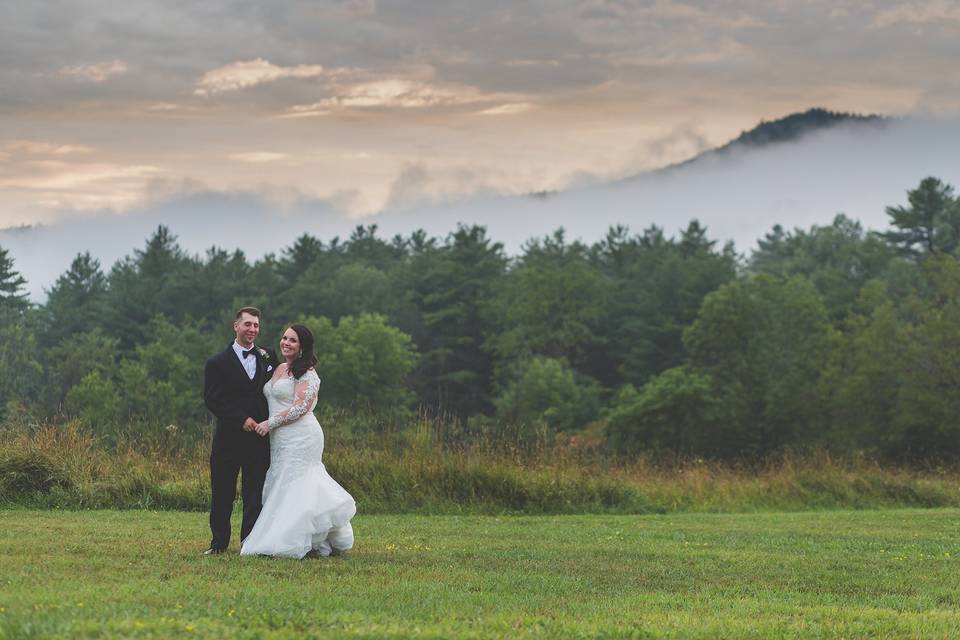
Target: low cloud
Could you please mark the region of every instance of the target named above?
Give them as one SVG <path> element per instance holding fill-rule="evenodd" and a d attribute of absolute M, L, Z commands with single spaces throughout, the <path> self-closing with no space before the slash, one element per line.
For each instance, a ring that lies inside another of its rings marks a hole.
<path fill-rule="evenodd" d="M 704 134 L 694 126 L 679 126 L 664 135 L 646 141 L 642 144 L 634 161 L 634 168 L 639 167 L 646 169 L 664 166 L 676 162 L 678 158 L 686 159 L 694 157 L 711 148 L 709 141 Z"/>
<path fill-rule="evenodd" d="M 261 84 L 273 82 L 285 78 L 314 78 L 323 75 L 323 66 L 316 65 L 277 66 L 262 58 L 258 58 L 253 60 L 236 62 L 208 71 L 195 83 L 194 95 L 205 96 L 221 93 L 241 90 Z"/>
<path fill-rule="evenodd" d="M 500 168 L 478 164 L 472 165 L 464 164 L 452 165 L 445 163 L 410 162 L 404 165 L 392 183 L 380 215 L 390 217 L 390 212 L 403 211 L 414 211 L 424 208 L 465 201 L 473 198 L 517 195 L 530 191 L 522 185 L 525 180 L 511 181 L 511 175 Z"/>
<path fill-rule="evenodd" d="M 839 212 L 861 221 L 867 229 L 881 230 L 889 226 L 885 207 L 905 203 L 907 191 L 915 188 L 924 177 L 932 175 L 960 188 L 960 178 L 953 141 L 960 137 L 960 120 L 910 118 L 880 127 L 839 126 L 806 136 L 797 142 L 705 156 L 695 161 L 663 171 L 641 173 L 613 183 L 594 184 L 537 197 L 488 194 L 430 204 L 437 178 L 426 167 L 413 165 L 396 181 L 392 194 L 394 207 L 366 220 L 377 223 L 385 236 L 421 228 L 434 235 L 443 235 L 460 223 L 483 225 L 513 253 L 527 240 L 564 226 L 570 239 L 599 240 L 611 225 L 626 224 L 636 233 L 654 223 L 673 235 L 695 218 L 708 227 L 710 238 L 735 241 L 738 251 L 747 252 L 777 223 L 789 228 L 829 224 Z M 680 129 L 662 138 L 663 146 L 701 144 L 697 131 Z M 411 200 L 416 204 L 400 208 Z"/>
<path fill-rule="evenodd" d="M 695 218 L 708 228 L 711 239 L 735 241 L 738 251 L 747 252 L 777 223 L 789 228 L 828 224 L 841 211 L 874 231 L 887 228 L 886 206 L 906 203 L 906 193 L 930 174 L 960 187 L 954 140 L 960 139 L 960 120 L 911 118 L 879 126 L 838 126 L 812 134 L 796 142 L 709 155 L 669 170 L 641 173 L 613 183 L 596 183 L 540 196 L 506 195 L 501 187 L 512 173 L 495 167 L 420 162 L 405 165 L 391 187 L 388 206 L 379 214 L 358 218 L 345 211 L 357 194 L 348 191 L 326 199 L 267 193 L 228 193 L 199 190 L 187 196 L 168 189 L 167 198 L 153 201 L 118 213 L 65 211 L 61 222 L 37 229 L 0 231 L 0 245 L 9 250 L 36 300 L 42 297 L 42 287 L 49 287 L 79 251 L 89 250 L 106 265 L 137 248 L 158 224 L 168 224 L 189 251 L 199 252 L 212 245 L 246 250 L 253 259 L 282 249 L 305 231 L 325 240 L 348 235 L 356 224 L 377 224 L 382 236 L 407 235 L 418 228 L 441 238 L 461 223 L 483 225 L 514 254 L 526 241 L 564 226 L 568 238 L 592 242 L 601 238 L 611 225 L 624 224 L 638 232 L 654 223 L 673 235 Z M 659 143 L 665 148 L 701 143 L 695 128 L 667 132 Z M 95 189 L 98 183 L 93 173 L 76 185 L 47 183 L 48 192 L 57 193 L 56 187 Z M 151 174 L 134 172 L 126 177 L 132 188 Z"/>

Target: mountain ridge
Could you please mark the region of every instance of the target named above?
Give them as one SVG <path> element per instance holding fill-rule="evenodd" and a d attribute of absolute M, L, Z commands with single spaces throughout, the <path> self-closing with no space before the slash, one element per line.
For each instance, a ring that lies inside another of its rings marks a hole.
<path fill-rule="evenodd" d="M 802 112 L 795 112 L 771 121 L 761 120 L 759 124 L 749 130 L 742 131 L 737 137 L 718 147 L 700 153 L 689 159 L 648 172 L 644 172 L 633 177 L 649 173 L 665 172 L 697 162 L 708 157 L 733 153 L 739 150 L 751 150 L 774 145 L 797 141 L 813 133 L 844 124 L 877 126 L 885 124 L 890 121 L 890 117 L 879 114 L 862 114 L 834 111 L 819 107 L 814 107 Z"/>

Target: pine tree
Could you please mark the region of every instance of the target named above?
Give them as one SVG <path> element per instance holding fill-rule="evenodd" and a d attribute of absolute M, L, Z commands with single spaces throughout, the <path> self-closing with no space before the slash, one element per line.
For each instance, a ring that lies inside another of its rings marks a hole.
<path fill-rule="evenodd" d="M 13 260 L 6 249 L 0 247 L 0 310 L 5 312 L 10 311 L 20 314 L 29 307 L 26 292 L 22 290 L 26 280 L 13 267 Z"/>
<path fill-rule="evenodd" d="M 909 206 L 887 207 L 886 211 L 891 219 L 891 225 L 897 229 L 879 234 L 903 254 L 912 257 L 917 258 L 939 252 L 952 253 L 960 246 L 960 204 L 953 196 L 953 187 L 933 177 L 923 179 L 917 189 L 908 192 Z"/>
<path fill-rule="evenodd" d="M 60 276 L 48 292 L 47 301 L 44 309 L 48 326 L 44 340 L 49 344 L 54 344 L 63 338 L 78 332 L 87 331 L 97 327 L 101 321 L 107 293 L 107 279 L 100 267 L 99 261 L 91 256 L 88 251 L 77 255 L 66 272 Z"/>

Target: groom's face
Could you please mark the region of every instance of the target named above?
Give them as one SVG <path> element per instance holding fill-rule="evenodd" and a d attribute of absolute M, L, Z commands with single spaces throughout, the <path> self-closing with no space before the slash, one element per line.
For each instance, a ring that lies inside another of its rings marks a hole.
<path fill-rule="evenodd" d="M 252 345 L 259 333 L 259 318 L 251 314 L 245 312 L 234 322 L 237 342 L 244 346 L 248 346 Z"/>

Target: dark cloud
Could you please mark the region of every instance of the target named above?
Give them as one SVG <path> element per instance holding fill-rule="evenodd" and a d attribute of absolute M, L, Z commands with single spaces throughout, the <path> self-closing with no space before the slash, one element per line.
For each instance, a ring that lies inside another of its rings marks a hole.
<path fill-rule="evenodd" d="M 959 23 L 937 13 L 938 4 L 915 3 L 910 10 L 895 3 L 817 3 L 616 1 L 612 0 L 451 2 L 348 0 L 341 2 L 288 1 L 230 2 L 219 0 L 197 3 L 132 0 L 123 3 L 90 0 L 79 2 L 8 3 L 0 29 L 0 108 L 13 109 L 96 100 L 178 100 L 190 95 L 194 81 L 205 71 L 239 60 L 263 58 L 277 65 L 316 64 L 363 69 L 375 75 L 403 74 L 414 68 L 431 68 L 439 81 L 467 84 L 486 90 L 543 93 L 589 88 L 613 79 L 631 83 L 653 82 L 658 91 L 696 78 L 706 90 L 719 81 L 781 86 L 816 78 L 829 81 L 907 82 L 920 88 L 939 79 L 930 63 L 954 60 L 960 52 Z M 56 71 L 66 65 L 94 64 L 119 58 L 131 67 L 131 72 L 96 86 L 58 77 Z M 279 103 L 310 99 L 316 95 L 293 81 L 244 96 L 247 102 Z M 667 67 L 672 73 L 656 73 L 654 67 Z"/>

